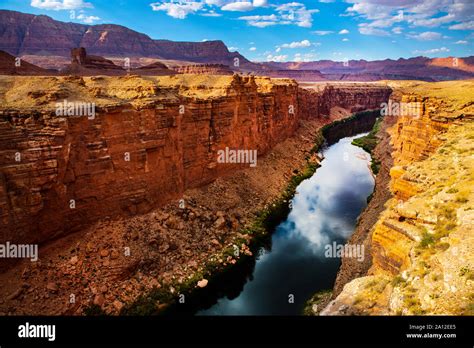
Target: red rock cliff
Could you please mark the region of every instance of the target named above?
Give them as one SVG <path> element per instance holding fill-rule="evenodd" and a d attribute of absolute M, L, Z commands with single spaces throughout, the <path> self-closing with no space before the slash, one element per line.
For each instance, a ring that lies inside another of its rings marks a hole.
<path fill-rule="evenodd" d="M 136 76 L 76 78 L 70 77 L 34 78 L 4 77 L 16 81 L 15 88 L 0 91 L 6 102 L 0 116 L 0 197 L 1 241 L 41 242 L 71 231 L 79 230 L 94 221 L 107 217 L 145 212 L 173 199 L 179 199 L 186 189 L 200 186 L 239 168 L 248 168 L 249 164 L 217 164 L 217 151 L 227 148 L 254 150 L 261 156 L 278 143 L 294 134 L 301 117 L 318 117 L 317 106 L 339 102 L 337 88 L 330 93 L 337 101 L 322 103 L 327 94 L 300 89 L 294 81 L 234 76 L 193 76 L 177 75 L 173 77 L 150 77 L 145 80 Z M 54 106 L 65 101 L 96 102 L 95 117 L 56 116 Z M 374 108 L 386 99 L 389 89 L 380 87 L 351 98 L 344 106 L 352 102 L 358 108 Z M 347 91 L 341 88 L 341 93 L 348 98 Z"/>

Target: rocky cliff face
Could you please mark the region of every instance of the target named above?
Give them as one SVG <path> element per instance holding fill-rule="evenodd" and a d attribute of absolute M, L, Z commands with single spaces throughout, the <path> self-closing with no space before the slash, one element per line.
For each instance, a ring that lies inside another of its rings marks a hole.
<path fill-rule="evenodd" d="M 381 86 L 350 96 L 350 90 L 340 85 L 340 97 L 336 91 L 339 87 L 329 88 L 330 92 L 300 89 L 292 80 L 271 80 L 267 78 L 177 75 L 173 77 L 158 77 L 143 79 L 136 76 L 120 77 L 95 77 L 7 78 L 1 94 L 4 107 L 1 113 L 0 128 L 1 169 L 0 212 L 2 241 L 42 242 L 67 232 L 78 230 L 101 218 L 143 213 L 172 199 L 178 199 L 186 189 L 201 186 L 239 168 L 247 168 L 249 164 L 218 163 L 218 151 L 228 149 L 256 150 L 259 157 L 266 154 L 275 145 L 294 134 L 300 119 L 320 117 L 319 106 L 324 105 L 324 111 L 343 100 L 348 110 L 375 107 L 388 98 L 391 89 Z M 72 103 L 95 103 L 95 114 L 57 116 L 58 108 L 76 106 Z M 336 98 L 325 102 L 325 98 Z"/>
<path fill-rule="evenodd" d="M 39 242 L 53 237 L 67 230 L 81 228 L 87 223 L 101 217 L 143 212 L 170 199 L 179 197 L 186 189 L 204 184 L 243 165 L 217 163 L 217 151 L 225 148 L 255 150 L 262 156 L 270 148 L 293 133 L 298 124 L 296 114 L 288 112 L 290 105 L 297 106 L 297 85 L 290 82 L 281 85 L 265 82 L 264 91 L 253 78 L 239 78 L 227 77 L 222 84 L 222 94 L 214 98 L 203 98 L 181 95 L 171 88 L 166 91 L 157 86 L 137 87 L 135 97 L 151 97 L 164 93 L 170 95 L 165 99 L 139 99 L 141 103 L 125 102 L 108 105 L 99 101 L 93 119 L 86 117 L 58 117 L 50 110 L 26 112 L 15 110 L 3 110 L 1 139 L 2 159 L 2 196 L 1 200 L 2 240 Z M 62 93 L 52 92 L 46 97 L 49 103 L 64 99 L 94 101 L 90 96 L 103 94 L 100 79 L 60 79 L 48 80 L 60 86 Z M 115 96 L 123 93 L 140 79 L 132 77 L 117 82 Z M 42 88 L 44 79 L 38 79 L 33 88 Z M 71 208 L 70 201 L 75 201 L 75 207 Z"/>
<path fill-rule="evenodd" d="M 389 129 L 394 164 L 390 171 L 390 189 L 393 195 L 370 232 L 372 266 L 365 277 L 357 278 L 348 283 L 336 299 L 324 310 L 323 314 L 472 314 L 473 300 L 472 294 L 474 261 L 472 234 L 474 223 L 474 196 L 472 190 L 474 179 L 472 152 L 474 148 L 474 114 L 472 95 L 474 83 L 464 81 L 456 83 L 418 84 L 393 84 L 395 91 L 391 98 L 396 102 L 419 103 L 420 111 L 418 115 L 396 115 L 394 125 Z"/>
<path fill-rule="evenodd" d="M 325 76 L 322 75 L 320 71 L 316 70 L 295 70 L 288 69 L 284 70 L 265 70 L 255 71 L 255 74 L 259 75 L 268 76 L 274 78 L 290 78 L 294 79 L 298 81 L 313 81 L 311 82 L 319 81 L 323 81 L 327 80 Z"/>
<path fill-rule="evenodd" d="M 197 64 L 193 65 L 179 66 L 173 69 L 179 73 L 188 74 L 197 74 L 220 75 L 232 75 L 233 71 L 228 66 L 221 64 Z"/>

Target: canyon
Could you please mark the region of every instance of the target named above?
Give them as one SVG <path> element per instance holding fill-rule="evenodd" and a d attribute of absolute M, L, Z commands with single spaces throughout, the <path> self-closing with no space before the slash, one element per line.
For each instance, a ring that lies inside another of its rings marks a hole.
<path fill-rule="evenodd" d="M 255 212 L 270 207 L 279 196 L 293 174 L 304 167 L 308 156 L 315 158 L 311 151 L 322 126 L 361 110 L 376 109 L 389 98 L 392 89 L 383 84 L 323 84 L 301 87 L 292 80 L 235 75 L 231 76 L 180 75 L 144 78 L 131 75 L 119 77 L 2 77 L 0 92 L 3 107 L 1 114 L 1 235 L 3 241 L 41 244 L 38 263 L 3 263 L 0 290 L 5 301 L 0 306 L 1 312 L 12 314 L 85 314 L 93 305 L 108 313 L 120 313 L 155 288 L 172 295 L 183 284 L 208 284 L 199 276 L 210 259 L 224 265 L 232 265 L 236 260 L 222 252 L 236 244 L 244 256 L 253 235 L 244 232 L 255 218 Z M 258 164 L 254 169 L 245 164 L 217 163 L 217 152 L 226 148 L 258 150 Z M 95 118 L 56 115 L 57 104 L 65 100 L 95 104 Z"/>
<path fill-rule="evenodd" d="M 417 315 L 424 314 L 473 315 L 473 270 L 472 235 L 474 223 L 473 206 L 474 198 L 472 188 L 474 176 L 472 159 L 473 147 L 474 113 L 472 96 L 474 89 L 473 81 L 426 83 L 412 82 L 390 82 L 393 92 L 390 98 L 393 102 L 420 103 L 422 112 L 418 117 L 402 115 L 385 117 L 375 154 L 382 162 L 380 178 L 385 177 L 384 181 L 378 181 L 375 193 L 350 242 L 363 243 L 371 248 L 370 258 L 361 266 L 350 260 L 344 260 L 334 289 L 333 300 L 320 314 L 327 315 L 377 314 L 382 315 Z"/>

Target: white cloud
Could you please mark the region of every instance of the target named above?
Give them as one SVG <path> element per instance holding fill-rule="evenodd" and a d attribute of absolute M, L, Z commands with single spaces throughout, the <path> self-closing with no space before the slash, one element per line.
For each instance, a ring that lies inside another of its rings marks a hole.
<path fill-rule="evenodd" d="M 200 10 L 204 7 L 204 2 L 190 1 L 173 0 L 172 2 L 158 2 L 150 4 L 154 12 L 155 11 L 164 11 L 170 16 L 174 18 L 181 19 L 186 18 L 188 14 L 193 14 Z"/>
<path fill-rule="evenodd" d="M 359 25 L 359 33 L 363 35 L 385 36 L 389 36 L 391 34 L 385 30 L 372 27 L 369 27 L 367 23 L 362 23 L 360 24 Z"/>
<path fill-rule="evenodd" d="M 253 6 L 256 7 L 264 7 L 268 5 L 268 4 L 267 0 L 253 0 Z"/>
<path fill-rule="evenodd" d="M 454 25 L 450 26 L 449 29 L 454 30 L 474 30 L 474 20 L 472 21 L 471 21 Z"/>
<path fill-rule="evenodd" d="M 422 33 L 413 33 L 407 34 L 407 37 L 421 41 L 427 41 L 438 40 L 442 38 L 442 36 L 440 33 L 432 32 L 424 32 Z"/>
<path fill-rule="evenodd" d="M 255 47 L 251 47 L 250 46 L 249 51 L 255 51 L 258 49 Z"/>
<path fill-rule="evenodd" d="M 431 18 L 421 18 L 419 19 L 415 17 L 410 21 L 416 26 L 433 27 L 437 27 L 442 24 L 448 23 L 454 21 L 456 17 L 454 14 L 448 14 L 446 15 L 441 17 Z"/>
<path fill-rule="evenodd" d="M 295 24 L 301 27 L 312 27 L 312 14 L 319 12 L 319 9 L 306 9 L 306 6 L 304 4 L 296 2 L 292 2 L 290 3 L 284 4 L 277 7 L 276 9 L 279 15 L 285 24 Z"/>
<path fill-rule="evenodd" d="M 242 16 L 237 19 L 246 20 L 249 25 L 262 28 L 265 27 L 278 24 L 278 18 L 276 15 L 272 14 L 273 15 L 268 15 L 262 16 L 258 15 L 252 16 Z"/>
<path fill-rule="evenodd" d="M 248 1 L 238 1 L 236 2 L 232 2 L 225 5 L 221 7 L 221 10 L 226 11 L 238 11 L 242 12 L 246 11 L 250 11 L 254 9 L 253 3 Z"/>
<path fill-rule="evenodd" d="M 213 10 L 208 11 L 210 12 L 203 13 L 201 14 L 202 16 L 211 17 L 220 17 L 223 15 L 218 13 L 217 13 Z"/>
<path fill-rule="evenodd" d="M 343 38 L 342 41 L 345 42 L 349 41 L 349 39 L 345 38 Z"/>
<path fill-rule="evenodd" d="M 290 49 L 299 48 L 309 47 L 311 46 L 311 42 L 308 40 L 304 40 L 297 42 L 293 42 L 281 45 L 280 47 L 283 48 L 292 48 Z"/>
<path fill-rule="evenodd" d="M 267 61 L 281 62 L 286 61 L 288 56 L 286 55 L 279 55 L 275 56 L 270 54 L 266 57 Z"/>
<path fill-rule="evenodd" d="M 30 4 L 32 7 L 49 10 L 71 10 L 83 8 L 93 8 L 93 5 L 91 3 L 85 2 L 82 0 L 31 0 Z"/>
<path fill-rule="evenodd" d="M 248 21 L 247 24 L 253 26 L 262 28 L 275 25 L 296 25 L 302 27 L 311 27 L 312 23 L 312 14 L 320 11 L 316 9 L 306 9 L 306 5 L 297 2 L 294 2 L 281 5 L 275 7 L 276 13 L 269 15 L 262 15 L 242 16 L 237 19 Z M 254 7 L 256 2 L 254 1 Z M 236 4 L 235 2 L 230 4 Z M 221 8 L 224 9 L 225 6 Z"/>
<path fill-rule="evenodd" d="M 208 5 L 222 6 L 225 2 L 224 0 L 205 0 L 205 3 Z"/>
<path fill-rule="evenodd" d="M 339 31 L 339 34 L 345 35 L 343 34 L 349 34 L 349 31 L 347 29 L 343 29 Z"/>
<path fill-rule="evenodd" d="M 474 29 L 474 2 L 470 0 L 394 0 L 390 1 L 386 0 L 346 0 L 353 5 L 346 9 L 346 14 L 355 16 L 369 21 L 365 23 L 367 27 L 375 27 L 388 30 L 394 23 L 405 22 L 411 27 L 437 27 L 444 24 L 453 23 L 448 29 L 457 30 L 470 30 Z"/>
<path fill-rule="evenodd" d="M 295 53 L 294 58 L 293 56 L 293 61 L 298 62 L 308 62 L 316 59 L 317 55 L 313 53 L 307 53 L 303 54 L 299 53 Z"/>
<path fill-rule="evenodd" d="M 237 51 L 238 49 L 238 47 L 234 47 L 232 46 L 227 48 L 229 49 L 227 50 L 232 51 Z"/>
<path fill-rule="evenodd" d="M 333 33 L 333 31 L 328 31 L 319 30 L 315 31 L 310 32 L 312 33 L 320 36 L 328 35 Z"/>
<path fill-rule="evenodd" d="M 403 28 L 398 26 L 393 28 L 392 27 L 392 32 L 395 34 L 401 34 L 403 30 Z"/>
<path fill-rule="evenodd" d="M 460 40 L 456 42 L 454 43 L 456 44 L 468 44 L 468 41 L 464 40 Z"/>
<path fill-rule="evenodd" d="M 412 52 L 415 54 L 432 54 L 439 53 L 448 52 L 451 50 L 445 47 L 440 47 L 442 48 L 438 48 L 426 50 L 416 50 Z"/>
<path fill-rule="evenodd" d="M 227 11 L 232 11 L 245 12 L 254 10 L 255 8 L 264 7 L 268 6 L 268 1 L 266 0 L 240 1 L 224 0 L 226 1 L 221 1 L 221 4 L 217 6 L 222 6 L 220 10 Z M 210 0 L 213 1 L 215 0 Z"/>
<path fill-rule="evenodd" d="M 77 16 L 77 19 L 81 20 L 84 23 L 89 24 L 93 24 L 95 20 L 96 21 L 100 20 L 100 17 L 94 16 L 88 16 L 82 13 Z"/>

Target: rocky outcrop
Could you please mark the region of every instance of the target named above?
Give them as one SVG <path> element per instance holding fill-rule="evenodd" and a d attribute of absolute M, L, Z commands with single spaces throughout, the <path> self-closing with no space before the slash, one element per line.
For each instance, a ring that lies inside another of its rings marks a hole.
<path fill-rule="evenodd" d="M 321 115 L 329 115 L 334 109 L 341 108 L 347 110 L 349 114 L 369 109 L 379 109 L 381 106 L 381 100 L 387 100 L 392 92 L 390 88 L 383 88 L 379 85 L 373 84 L 354 84 L 349 83 L 340 85 L 334 84 L 329 84 L 325 87 L 320 98 L 318 108 Z"/>
<path fill-rule="evenodd" d="M 268 76 L 274 78 L 290 78 L 294 79 L 298 81 L 312 82 L 319 81 L 324 81 L 328 79 L 318 70 L 295 70 L 287 69 L 285 70 L 263 70 L 253 72 L 257 75 Z"/>
<path fill-rule="evenodd" d="M 144 76 L 146 75 L 153 76 L 160 76 L 173 75 L 177 72 L 171 69 L 170 69 L 164 64 L 158 61 L 132 70 L 133 73 L 136 74 Z"/>
<path fill-rule="evenodd" d="M 60 71 L 61 74 L 68 75 L 95 76 L 93 75 L 107 75 L 118 76 L 126 74 L 126 70 L 119 66 L 115 65 L 112 61 L 99 56 L 88 55 L 84 47 L 71 49 L 71 64 Z"/>
<path fill-rule="evenodd" d="M 297 85 L 291 82 L 279 85 L 269 83 L 262 92 L 254 78 L 229 77 L 223 88 L 223 94 L 215 98 L 186 97 L 175 92 L 166 99 L 156 98 L 156 85 L 154 100 L 136 104 L 125 101 L 111 105 L 102 104 L 96 106 L 94 118 L 82 117 L 57 117 L 52 110 L 27 112 L 3 109 L 1 126 L 2 172 L 2 196 L 1 200 L 2 240 L 40 242 L 71 230 L 76 230 L 101 217 L 140 213 L 179 196 L 187 189 L 205 184 L 226 173 L 242 166 L 238 164 L 217 164 L 217 151 L 225 148 L 255 150 L 262 156 L 273 146 L 292 134 L 298 125 L 297 113 L 288 113 L 289 105 L 297 105 Z M 67 93 L 73 89 L 83 93 L 84 102 L 93 101 L 91 94 L 100 94 L 100 87 L 93 87 L 95 80 L 78 78 L 68 82 L 61 99 L 51 95 L 54 102 L 73 97 Z M 128 89 L 124 82 L 118 89 Z M 70 201 L 75 201 L 75 207 L 71 209 Z M 14 160 L 17 153 L 21 157 L 19 161 Z M 34 139 L 29 139 L 28 134 L 35 134 Z"/>
<path fill-rule="evenodd" d="M 197 64 L 193 65 L 179 66 L 173 69 L 179 73 L 186 74 L 197 74 L 220 75 L 233 75 L 234 72 L 228 66 L 221 64 Z"/>
<path fill-rule="evenodd" d="M 15 57 L 3 51 L 0 51 L 0 75 L 54 75 L 54 72 L 37 66 L 17 57 Z"/>
<path fill-rule="evenodd" d="M 473 299 L 472 294 L 474 258 L 472 239 L 474 196 L 472 192 L 473 174 L 472 152 L 474 135 L 474 113 L 472 95 L 474 84 L 469 81 L 429 84 L 393 84 L 395 91 L 391 98 L 396 102 L 419 103 L 420 113 L 415 115 L 391 114 L 385 118 L 394 118 L 393 126 L 388 129 L 391 139 L 393 166 L 390 170 L 390 188 L 393 198 L 388 200 L 376 223 L 368 232 L 371 249 L 371 265 L 367 275 L 350 281 L 321 314 L 329 314 L 472 314 Z"/>
<path fill-rule="evenodd" d="M 203 185 L 240 168 L 247 168 L 249 164 L 218 163 L 218 151 L 227 149 L 256 150 L 259 157 L 265 155 L 272 147 L 294 134 L 300 119 L 319 118 L 310 106 L 318 92 L 301 89 L 292 80 L 271 80 L 267 78 L 243 77 L 175 75 L 177 76 L 142 79 L 136 76 L 120 77 L 55 77 L 16 81 L 14 90 L 6 89 L 1 92 L 5 101 L 0 123 L 1 175 L 0 213 L 2 240 L 29 242 L 42 242 L 68 232 L 79 230 L 102 218 L 142 213 L 181 196 L 185 190 Z M 340 85 L 341 93 L 347 100 L 344 105 L 350 109 L 349 101 L 355 102 L 355 109 L 379 106 L 391 89 L 381 86 L 349 98 L 349 90 Z M 65 106 L 69 111 L 69 102 L 94 103 L 94 114 L 58 116 L 56 112 Z M 340 87 L 328 88 L 332 91 L 327 95 L 323 90 L 316 100 L 327 108 L 341 99 L 335 91 Z M 323 103 L 322 98 L 335 97 L 335 101 Z"/>

